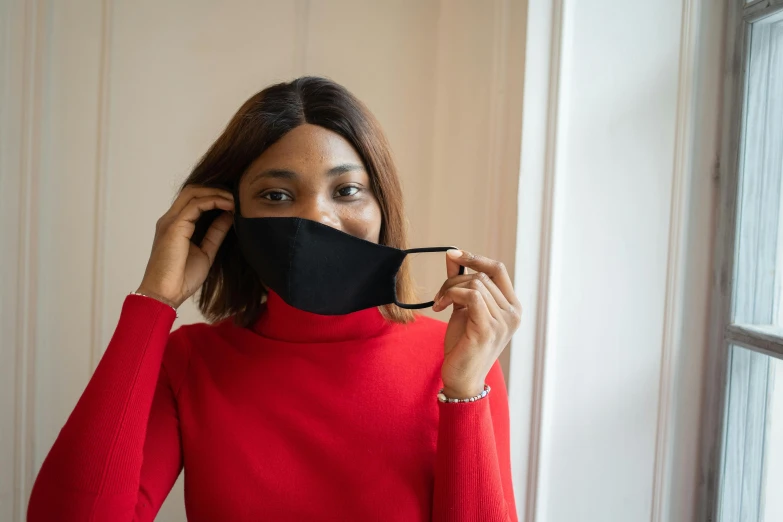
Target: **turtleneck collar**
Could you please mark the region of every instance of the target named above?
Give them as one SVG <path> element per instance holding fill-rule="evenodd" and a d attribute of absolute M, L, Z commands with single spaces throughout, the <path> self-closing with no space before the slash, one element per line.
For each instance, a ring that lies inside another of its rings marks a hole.
<path fill-rule="evenodd" d="M 295 308 L 288 304 L 274 291 L 269 290 L 266 302 L 258 319 L 252 328 L 254 332 L 267 338 L 290 343 L 322 343 L 352 341 L 375 337 L 387 333 L 393 324 L 384 318 L 378 307 L 374 307 L 343 315 L 323 315 L 311 313 Z"/>

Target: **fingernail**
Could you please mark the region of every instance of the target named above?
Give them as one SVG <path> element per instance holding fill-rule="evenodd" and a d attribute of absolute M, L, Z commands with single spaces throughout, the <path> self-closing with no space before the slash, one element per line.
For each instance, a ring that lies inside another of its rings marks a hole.
<path fill-rule="evenodd" d="M 445 253 L 451 257 L 455 259 L 460 258 L 463 254 L 462 250 L 455 249 L 450 249 Z"/>

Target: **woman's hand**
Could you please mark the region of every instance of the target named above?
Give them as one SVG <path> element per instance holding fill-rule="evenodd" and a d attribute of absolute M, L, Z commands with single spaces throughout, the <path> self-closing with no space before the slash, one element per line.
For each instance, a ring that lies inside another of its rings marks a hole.
<path fill-rule="evenodd" d="M 454 307 L 446 332 L 444 346 L 445 353 L 442 374 L 445 395 L 450 398 L 467 398 L 480 394 L 490 369 L 521 323 L 521 305 L 515 293 L 507 271 L 502 263 L 477 255 L 452 249 L 447 252 L 447 279 L 435 297 L 434 311 L 442 311 L 452 303 Z M 458 275 L 460 265 L 473 269 L 476 273 Z"/>
<path fill-rule="evenodd" d="M 168 211 L 157 221 L 156 230 L 150 257 L 138 292 L 157 299 L 176 308 L 196 292 L 205 280 L 219 248 L 232 224 L 234 206 L 233 195 L 227 191 L 215 188 L 190 185 L 183 189 Z M 195 230 L 195 224 L 202 213 L 214 209 L 222 209 L 226 211 L 213 221 L 199 247 L 189 241 Z"/>

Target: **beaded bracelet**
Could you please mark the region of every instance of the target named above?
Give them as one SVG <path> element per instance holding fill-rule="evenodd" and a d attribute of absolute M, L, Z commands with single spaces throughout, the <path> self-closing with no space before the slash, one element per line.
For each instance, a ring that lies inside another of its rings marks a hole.
<path fill-rule="evenodd" d="M 486 397 L 491 390 L 490 386 L 488 384 L 484 384 L 484 389 L 481 393 L 473 397 L 468 398 L 464 399 L 454 399 L 446 397 L 444 393 L 444 388 L 441 388 L 437 396 L 439 401 L 445 403 L 461 403 L 474 402 L 482 398 Z"/>
<path fill-rule="evenodd" d="M 141 293 L 135 292 L 130 292 L 129 295 L 136 295 L 145 297 L 156 300 L 157 301 L 170 307 L 174 310 L 175 314 L 175 319 L 179 318 L 178 314 L 177 309 L 172 306 L 167 304 L 160 300 L 150 296 Z"/>

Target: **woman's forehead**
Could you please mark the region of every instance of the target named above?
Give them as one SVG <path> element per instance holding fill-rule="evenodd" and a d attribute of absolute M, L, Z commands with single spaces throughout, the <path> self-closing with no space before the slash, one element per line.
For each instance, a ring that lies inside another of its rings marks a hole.
<path fill-rule="evenodd" d="M 347 164 L 352 163 L 362 165 L 361 158 L 349 141 L 333 131 L 311 124 L 304 124 L 292 130 L 271 146 L 258 158 L 253 163 L 254 170 L 261 170 L 272 167 L 292 170 L 303 169 L 327 170 L 339 164 Z"/>

